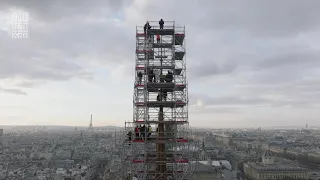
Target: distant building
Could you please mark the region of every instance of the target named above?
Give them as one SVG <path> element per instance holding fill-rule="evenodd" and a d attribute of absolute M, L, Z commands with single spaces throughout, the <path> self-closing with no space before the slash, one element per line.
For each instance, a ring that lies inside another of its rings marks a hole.
<path fill-rule="evenodd" d="M 262 155 L 262 162 L 260 163 L 251 162 L 249 163 L 244 163 L 244 172 L 246 176 L 249 179 L 259 180 L 268 179 L 283 179 L 289 177 L 287 178 L 300 179 L 308 179 L 308 170 L 303 168 L 298 167 L 294 165 L 281 164 L 280 162 L 275 163 L 275 157 L 273 153 L 271 151 L 267 150 Z"/>

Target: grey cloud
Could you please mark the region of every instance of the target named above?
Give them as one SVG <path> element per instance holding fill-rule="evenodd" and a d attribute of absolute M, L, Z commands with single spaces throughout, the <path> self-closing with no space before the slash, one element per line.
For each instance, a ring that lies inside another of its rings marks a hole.
<path fill-rule="evenodd" d="M 195 113 L 204 114 L 202 113 L 208 114 L 206 113 L 215 114 L 224 114 L 237 113 L 241 113 L 241 109 L 240 108 L 230 107 L 201 107 L 191 106 L 189 112 L 191 113 Z"/>
<path fill-rule="evenodd" d="M 13 94 L 20 95 L 27 95 L 27 93 L 22 91 L 19 89 L 4 88 L 0 87 L 0 91 Z"/>
<path fill-rule="evenodd" d="M 320 2 L 316 0 L 307 1 L 291 0 L 285 0 L 283 1 L 256 1 L 234 2 L 226 1 L 212 2 L 205 1 L 208 8 L 210 7 L 211 11 L 209 11 L 207 16 L 211 19 L 208 21 L 202 20 L 201 23 L 205 26 L 217 29 L 236 29 L 245 31 L 253 35 L 260 36 L 276 36 L 278 37 L 298 34 L 302 32 L 306 32 L 315 30 L 319 28 L 320 22 L 319 18 L 320 14 L 319 10 L 320 6 Z"/>
<path fill-rule="evenodd" d="M 279 54 L 275 56 L 265 59 L 264 60 L 257 63 L 257 67 L 261 69 L 265 69 L 270 68 L 286 66 L 294 66 L 300 69 L 301 70 L 305 68 L 316 67 L 320 67 L 320 51 L 313 51 L 295 52 L 296 51 L 286 54 Z"/>
<path fill-rule="evenodd" d="M 265 83 L 257 84 L 253 83 L 250 85 L 245 85 L 239 86 L 238 91 L 243 95 L 257 94 L 272 97 L 276 97 L 274 98 L 282 100 L 277 104 L 293 104 L 296 106 L 307 106 L 311 107 L 313 106 L 320 105 L 320 77 L 316 78 L 307 79 L 307 78 L 302 79 L 298 79 L 295 81 L 287 81 L 286 83 L 274 84 L 276 83 L 270 84 Z"/>
<path fill-rule="evenodd" d="M 203 77 L 211 76 L 215 75 L 228 74 L 232 73 L 235 70 L 237 66 L 235 63 L 231 63 L 219 65 L 212 62 L 213 63 L 205 64 L 204 63 L 200 65 L 191 66 L 190 71 L 191 75 L 192 74 L 191 78 L 198 78 L 196 79 Z"/>
<path fill-rule="evenodd" d="M 203 107 L 211 108 L 214 107 L 228 107 L 232 108 L 237 107 L 281 107 L 315 107 L 320 105 L 320 99 L 316 99 L 312 100 L 312 99 L 301 96 L 278 96 L 282 93 L 274 93 L 263 91 L 259 91 L 261 92 L 248 91 L 248 93 L 241 93 L 228 96 L 214 97 L 202 94 L 192 94 L 190 98 L 191 105 L 197 106 L 196 105 L 198 99 L 204 104 Z M 277 96 L 279 97 L 272 97 L 272 95 Z M 250 90 L 248 89 L 241 89 L 244 90 Z M 245 91 L 240 91 L 243 92 Z M 320 96 L 315 96 L 318 97 Z"/>
<path fill-rule="evenodd" d="M 15 1 L 7 0 L 1 0 L 0 5 L 1 9 L 6 10 L 10 8 L 14 8 L 21 9 L 25 11 L 29 12 L 30 15 L 39 20 L 47 21 L 56 21 L 60 19 L 73 17 L 78 16 L 82 16 L 82 17 L 90 15 L 93 13 L 97 13 L 103 15 L 110 14 L 119 11 L 124 5 L 129 3 L 129 2 L 121 0 L 92 1 L 82 0 L 72 0 L 68 1 L 60 0 L 51 1 L 33 0 L 23 1 L 25 0 L 13 0 Z"/>
<path fill-rule="evenodd" d="M 62 18 L 50 23 L 46 22 L 45 26 L 40 22 L 34 20 L 30 22 L 29 36 L 29 40 L 14 40 L 9 37 L 6 32 L 0 30 L 0 37 L 4 43 L 0 44 L 0 78 L 23 78 L 29 82 L 22 82 L 18 85 L 24 86 L 27 83 L 30 85 L 47 80 L 67 80 L 73 78 L 92 79 L 92 74 L 87 69 L 86 65 L 93 61 L 104 62 L 109 62 L 116 66 L 118 63 L 128 62 L 128 52 L 134 52 L 134 47 L 129 45 L 134 44 L 134 39 L 130 38 L 127 31 L 108 18 L 103 16 L 99 21 L 95 21 L 95 17 L 101 17 L 101 16 L 89 12 L 87 20 L 80 16 L 70 16 Z M 61 12 L 57 8 L 54 12 L 59 14 Z M 14 53 L 18 48 L 20 53 Z M 42 19 L 47 21 L 45 15 Z M 31 8 L 38 8 L 35 5 Z"/>

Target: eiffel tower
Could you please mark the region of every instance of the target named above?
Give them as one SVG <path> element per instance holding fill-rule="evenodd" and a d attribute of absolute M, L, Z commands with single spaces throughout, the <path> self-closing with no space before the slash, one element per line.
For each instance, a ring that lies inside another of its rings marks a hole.
<path fill-rule="evenodd" d="M 92 119 L 92 114 L 91 114 L 89 128 L 87 129 L 92 130 L 93 130 Z"/>

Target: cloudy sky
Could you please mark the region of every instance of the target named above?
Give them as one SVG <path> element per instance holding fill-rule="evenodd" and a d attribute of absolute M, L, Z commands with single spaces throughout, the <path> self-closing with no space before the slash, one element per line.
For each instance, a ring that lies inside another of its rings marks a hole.
<path fill-rule="evenodd" d="M 320 125 L 320 1 L 314 0 L 303 1 L 299 0 L 267 1 L 222 1 L 204 0 L 200 2 L 189 0 L 162 0 L 161 2 L 153 0 L 93 0 L 49 0 L 0 0 L 0 124 L 34 124 L 87 126 L 92 112 L 95 125 L 116 125 L 123 126 L 125 120 L 132 120 L 132 105 L 135 50 L 135 33 L 136 25 L 143 25 L 146 20 L 175 20 L 177 24 L 186 26 L 186 43 L 189 85 L 189 119 L 192 126 L 203 127 L 248 127 L 285 126 L 289 125 L 304 126 Z M 11 39 L 12 12 L 24 11 L 30 14 L 29 39 Z"/>

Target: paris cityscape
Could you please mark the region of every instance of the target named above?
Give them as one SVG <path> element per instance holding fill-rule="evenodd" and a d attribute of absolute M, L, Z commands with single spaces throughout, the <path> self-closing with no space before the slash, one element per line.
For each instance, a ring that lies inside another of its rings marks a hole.
<path fill-rule="evenodd" d="M 67 1 L 18 0 L 12 1 L 2 0 L 0 7 L 0 180 L 299 180 L 320 180 L 320 32 L 320 1 L 313 0 L 307 1 L 292 0 L 276 1 L 204 1 L 178 0 L 173 1 L 137 0 L 89 0 Z"/>

